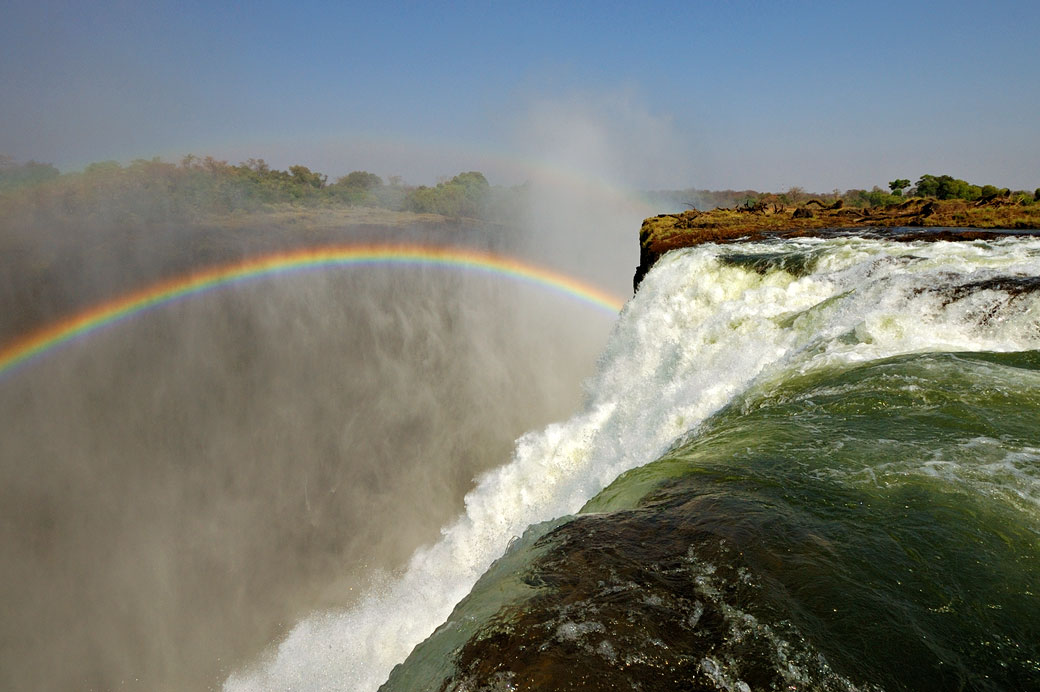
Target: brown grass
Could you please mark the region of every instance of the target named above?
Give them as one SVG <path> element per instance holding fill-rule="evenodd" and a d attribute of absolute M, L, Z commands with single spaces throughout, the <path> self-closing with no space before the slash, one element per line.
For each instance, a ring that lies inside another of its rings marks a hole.
<path fill-rule="evenodd" d="M 693 210 L 677 214 L 666 214 L 645 219 L 640 234 L 641 247 L 654 256 L 672 249 L 711 242 L 731 242 L 736 240 L 813 235 L 825 229 L 876 228 L 954 228 L 1023 230 L 1040 228 L 1040 204 L 1017 204 L 1001 199 L 982 204 L 959 200 L 944 201 L 915 198 L 893 207 L 859 209 L 853 208 L 821 209 L 817 206 L 807 207 L 812 215 L 795 218 L 796 208 L 734 209 L 717 209 L 707 212 Z"/>

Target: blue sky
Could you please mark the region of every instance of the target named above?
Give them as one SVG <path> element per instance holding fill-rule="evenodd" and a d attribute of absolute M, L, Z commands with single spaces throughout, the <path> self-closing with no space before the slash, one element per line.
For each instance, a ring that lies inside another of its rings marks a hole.
<path fill-rule="evenodd" d="M 74 169 L 93 161 L 209 154 L 235 163 L 256 156 L 281 168 L 297 162 L 336 177 L 358 168 L 423 184 L 466 170 L 483 170 L 494 184 L 518 184 L 540 166 L 639 189 L 673 187 L 841 190 L 934 173 L 1030 190 L 1040 185 L 1039 2 L 854 3 L 828 2 L 545 3 L 121 2 L 6 1 L 0 13 L 0 153 Z"/>

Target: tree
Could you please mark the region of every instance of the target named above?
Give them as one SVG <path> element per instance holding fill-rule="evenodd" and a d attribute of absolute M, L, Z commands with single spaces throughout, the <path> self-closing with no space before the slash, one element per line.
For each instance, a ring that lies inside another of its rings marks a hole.
<path fill-rule="evenodd" d="M 917 195 L 924 197 L 934 197 L 941 200 L 956 199 L 975 200 L 981 196 L 981 188 L 948 175 L 935 176 L 926 174 L 917 182 L 916 191 Z"/>
<path fill-rule="evenodd" d="M 869 206 L 874 207 L 883 207 L 898 203 L 898 199 L 896 199 L 899 195 L 887 193 L 878 186 L 874 186 L 871 191 L 866 192 L 864 196 Z M 903 181 L 894 181 L 898 183 Z"/>
<path fill-rule="evenodd" d="M 904 189 L 910 186 L 911 182 L 909 179 L 896 179 L 896 180 L 889 182 L 888 185 L 893 194 L 897 196 L 902 196 Z"/>
<path fill-rule="evenodd" d="M 264 176 L 271 172 L 269 165 L 262 159 L 249 158 L 244 164 L 240 164 L 240 167 L 243 167 L 254 172 L 260 176 Z"/>
<path fill-rule="evenodd" d="M 339 178 L 329 189 L 330 193 L 335 197 L 348 204 L 354 205 L 375 206 L 379 204 L 379 199 L 376 192 L 383 187 L 383 181 L 379 176 L 365 171 L 355 171 Z"/>
<path fill-rule="evenodd" d="M 294 165 L 289 168 L 289 172 L 292 177 L 293 182 L 300 186 L 310 187 L 320 189 L 324 187 L 327 180 L 326 175 L 310 171 L 310 169 L 301 165 Z"/>
<path fill-rule="evenodd" d="M 480 217 L 486 209 L 491 189 L 488 182 L 483 174 L 475 171 L 458 174 L 449 181 L 439 183 L 433 188 L 422 186 L 410 192 L 404 200 L 405 207 L 411 211 L 435 213 L 453 217 Z"/>
<path fill-rule="evenodd" d="M 60 173 L 54 166 L 30 160 L 25 163 L 19 164 L 12 157 L 5 155 L 0 155 L 0 189 L 7 188 L 12 188 L 44 182 L 58 177 Z"/>
<path fill-rule="evenodd" d="M 489 188 L 490 186 L 484 175 L 476 170 L 457 174 L 448 184 L 455 184 L 463 186 L 466 190 L 477 194 L 481 194 Z"/>
<path fill-rule="evenodd" d="M 383 185 L 382 179 L 377 175 L 364 171 L 354 171 L 338 179 L 335 184 L 343 187 L 366 191 Z"/>
<path fill-rule="evenodd" d="M 791 186 L 786 192 L 781 195 L 781 200 L 786 203 L 795 204 L 800 204 L 805 202 L 812 197 L 805 189 L 799 186 Z M 753 195 L 745 195 L 745 197 L 751 196 Z"/>

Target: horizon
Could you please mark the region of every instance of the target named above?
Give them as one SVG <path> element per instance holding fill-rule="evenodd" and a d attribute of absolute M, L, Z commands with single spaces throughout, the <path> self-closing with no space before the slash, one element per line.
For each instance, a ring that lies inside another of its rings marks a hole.
<path fill-rule="evenodd" d="M 827 197 L 839 197 L 857 192 L 886 191 L 886 185 L 874 182 L 870 187 L 839 189 L 835 188 L 829 191 L 805 189 L 801 186 L 792 186 L 784 190 L 755 189 L 750 187 L 720 188 L 698 188 L 693 186 L 649 189 L 624 188 L 617 191 L 629 195 L 672 195 L 682 193 L 727 194 L 754 193 L 768 195 L 795 193 L 801 195 Z M 187 154 L 178 161 L 155 156 L 150 158 L 139 158 L 128 161 L 104 160 L 90 162 L 79 168 L 59 170 L 59 175 L 89 174 L 91 167 L 115 164 L 129 173 L 137 163 L 156 163 L 181 167 L 188 165 L 188 159 L 196 161 L 210 157 L 205 154 Z M 454 176 L 449 174 L 439 175 L 431 182 L 414 183 L 396 175 L 384 180 L 380 178 L 381 185 L 413 190 L 426 186 L 437 186 L 451 181 L 454 177 L 472 172 L 484 175 L 482 171 L 459 171 Z M 250 167 L 254 162 L 268 164 L 263 158 L 252 157 L 246 161 L 219 160 L 219 163 L 237 168 Z M 952 177 L 944 174 L 923 173 L 910 181 L 906 188 L 912 193 L 924 177 Z M 57 167 L 50 163 L 34 159 L 18 160 L 11 158 L 8 163 L 16 167 L 28 164 Z M 520 183 L 511 185 L 501 185 L 488 180 L 490 186 L 502 189 L 519 188 L 535 184 L 534 180 L 527 178 Z M 332 177 L 320 170 L 307 169 L 311 173 L 325 176 L 327 185 L 332 185 L 345 176 Z M 286 172 L 297 164 L 290 163 L 283 169 L 269 167 L 274 171 Z M 1028 189 L 1014 190 L 1005 186 L 1007 192 L 1032 193 Z M 978 186 L 976 181 L 959 181 Z M 369 171 L 352 171 L 352 173 L 372 173 Z M 537 183 L 545 182 L 544 175 Z M 0 153 L 0 162 L 6 157 Z M 357 206 L 349 202 L 347 206 Z"/>
<path fill-rule="evenodd" d="M 865 11 L 856 7 L 655 4 L 647 7 L 566 8 L 537 4 L 515 9 L 468 4 L 446 7 L 355 7 L 312 1 L 290 8 L 267 2 L 243 8 L 151 2 L 137 7 L 109 1 L 80 7 L 15 0 L 0 30 L 6 60 L 0 61 L 0 153 L 73 171 L 95 162 L 208 155 L 234 163 L 260 157 L 279 170 L 297 163 L 335 178 L 360 169 L 426 186 L 464 170 L 482 171 L 494 185 L 510 186 L 553 174 L 627 190 L 786 190 L 795 186 L 815 192 L 869 188 L 903 176 L 914 180 L 927 173 L 1028 190 L 1040 185 L 1040 144 L 1032 118 L 1040 98 L 1024 81 L 1040 52 L 1029 31 L 1040 19 L 1039 6 L 1005 1 L 980 12 L 968 4 L 880 3 Z"/>

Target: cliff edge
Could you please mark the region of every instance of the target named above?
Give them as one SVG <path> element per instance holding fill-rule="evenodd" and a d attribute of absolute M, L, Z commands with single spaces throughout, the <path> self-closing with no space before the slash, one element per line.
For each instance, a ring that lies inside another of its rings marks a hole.
<path fill-rule="evenodd" d="M 868 208 L 844 207 L 841 201 L 826 203 L 815 199 L 795 207 L 774 203 L 761 202 L 728 209 L 719 208 L 705 212 L 694 209 L 674 214 L 663 214 L 645 219 L 639 232 L 640 260 L 634 276 L 634 290 L 657 260 L 667 251 L 711 242 L 722 243 L 796 237 L 827 237 L 853 234 L 887 238 L 899 241 L 925 240 L 932 241 L 955 241 L 989 239 L 1011 235 L 1040 235 L 1040 203 L 1026 205 L 997 196 L 977 201 L 912 198 L 896 206 Z"/>

